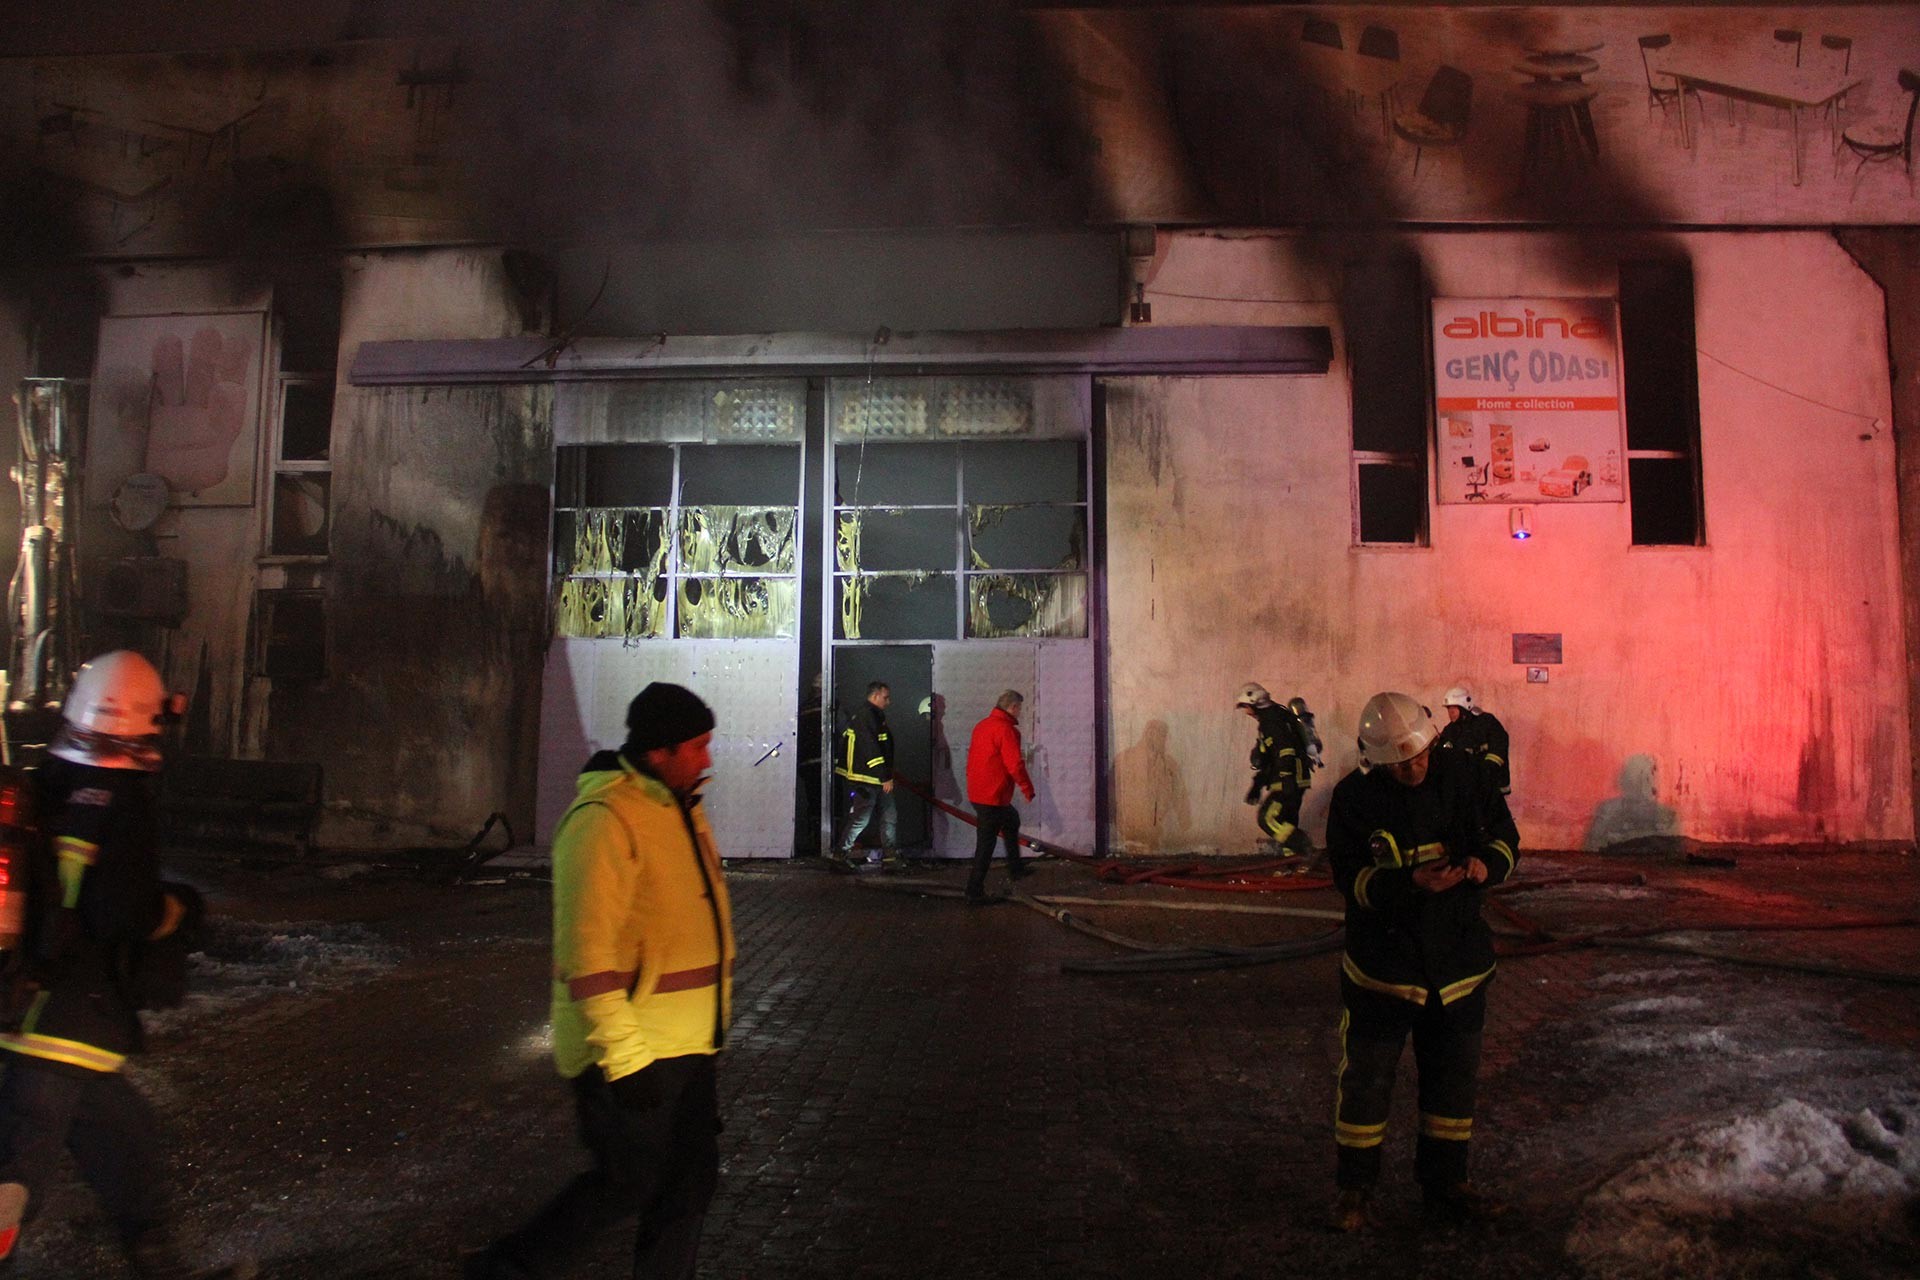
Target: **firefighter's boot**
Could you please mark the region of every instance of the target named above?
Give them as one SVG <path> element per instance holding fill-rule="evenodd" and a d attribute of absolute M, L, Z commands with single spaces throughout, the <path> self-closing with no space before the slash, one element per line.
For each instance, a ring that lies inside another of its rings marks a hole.
<path fill-rule="evenodd" d="M 1366 1231 L 1373 1223 L 1370 1202 L 1370 1191 L 1364 1188 L 1347 1188 L 1340 1190 L 1329 1218 L 1329 1226 L 1333 1231 L 1345 1234 L 1356 1234 Z"/>

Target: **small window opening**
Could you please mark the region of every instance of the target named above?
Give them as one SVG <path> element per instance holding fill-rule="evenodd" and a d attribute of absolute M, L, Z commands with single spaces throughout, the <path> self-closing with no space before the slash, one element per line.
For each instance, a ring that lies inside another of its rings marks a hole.
<path fill-rule="evenodd" d="M 1642 261 L 1622 263 L 1619 274 L 1631 537 L 1634 545 L 1700 546 L 1705 540 L 1699 466 L 1699 420 L 1694 288 L 1690 263 L 1683 261 Z"/>

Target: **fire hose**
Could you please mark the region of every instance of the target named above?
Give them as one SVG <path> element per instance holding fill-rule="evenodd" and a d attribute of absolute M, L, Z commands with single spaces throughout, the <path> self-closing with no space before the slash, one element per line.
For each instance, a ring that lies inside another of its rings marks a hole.
<path fill-rule="evenodd" d="M 1276 859 L 1222 868 L 1195 861 L 1147 866 L 1119 860 L 1097 858 L 1024 833 L 1018 839 L 1023 847 L 1089 868 L 1101 882 L 1127 886 L 1145 884 L 1210 891 L 1250 893 L 1330 888 L 1333 880 L 1323 875 L 1304 875 L 1290 870 L 1299 865 L 1298 859 Z M 941 812 L 977 828 L 977 817 L 934 795 L 926 785 L 898 777 L 895 782 Z"/>
<path fill-rule="evenodd" d="M 1920 917 L 1856 916 L 1813 922 L 1738 922 L 1692 926 L 1634 926 L 1561 936 L 1501 899 L 1574 884 L 1646 885 L 1645 874 L 1627 871 L 1599 871 L 1494 886 L 1482 900 L 1487 911 L 1508 928 L 1496 938 L 1496 953 L 1504 958 L 1520 958 L 1589 946 L 1639 949 L 1684 954 L 1741 965 L 1902 985 L 1920 985 L 1920 974 L 1770 958 L 1743 956 L 1665 937 L 1670 934 L 1832 931 L 1920 926 Z M 1094 973 L 1186 972 L 1260 965 L 1338 950 L 1344 944 L 1344 927 L 1307 939 L 1249 946 L 1216 945 L 1170 946 L 1146 942 L 1096 926 L 1065 909 L 1070 905 L 1103 905 L 1096 900 L 1013 894 L 1011 899 L 1080 932 L 1137 953 L 1107 960 L 1062 962 L 1063 972 Z M 1089 868 L 1105 883 L 1251 892 L 1331 887 L 1328 877 L 1268 877 L 1272 884 L 1252 884 L 1244 878 L 1284 863 L 1263 863 L 1217 871 L 1196 863 L 1148 868 L 1102 859 L 1023 834 L 1019 841 L 1028 848 Z M 945 814 L 977 827 L 977 818 L 932 795 L 926 787 L 900 778 L 899 783 Z M 1265 908 L 1275 914 L 1318 916 L 1333 914 L 1304 909 Z M 956 890 L 902 885 L 898 888 L 958 896 Z M 1125 903 L 1130 906 L 1177 904 Z"/>

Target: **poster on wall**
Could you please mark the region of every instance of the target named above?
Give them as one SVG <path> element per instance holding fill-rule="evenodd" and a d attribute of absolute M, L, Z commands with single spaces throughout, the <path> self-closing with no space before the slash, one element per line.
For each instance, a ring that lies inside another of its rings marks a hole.
<path fill-rule="evenodd" d="M 1435 298 L 1432 315 L 1439 502 L 1448 503 L 1624 502 L 1624 441 L 1620 404 L 1616 309 L 1613 298 L 1489 299 Z"/>
<path fill-rule="evenodd" d="M 103 318 L 91 396 L 88 449 L 87 492 L 90 505 L 106 505 L 129 476 L 146 473 L 164 479 L 176 505 L 243 506 L 252 504 L 266 329 L 265 312 L 239 312 L 107 317 Z"/>

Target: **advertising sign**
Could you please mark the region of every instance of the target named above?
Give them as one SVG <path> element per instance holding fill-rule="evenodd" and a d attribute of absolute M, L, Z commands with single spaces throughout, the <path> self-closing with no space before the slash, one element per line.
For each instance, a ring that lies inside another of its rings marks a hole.
<path fill-rule="evenodd" d="M 1439 502 L 1448 503 L 1624 502 L 1624 442 L 1620 403 L 1616 307 L 1612 298 L 1550 299 L 1436 299 L 1432 301 Z"/>

